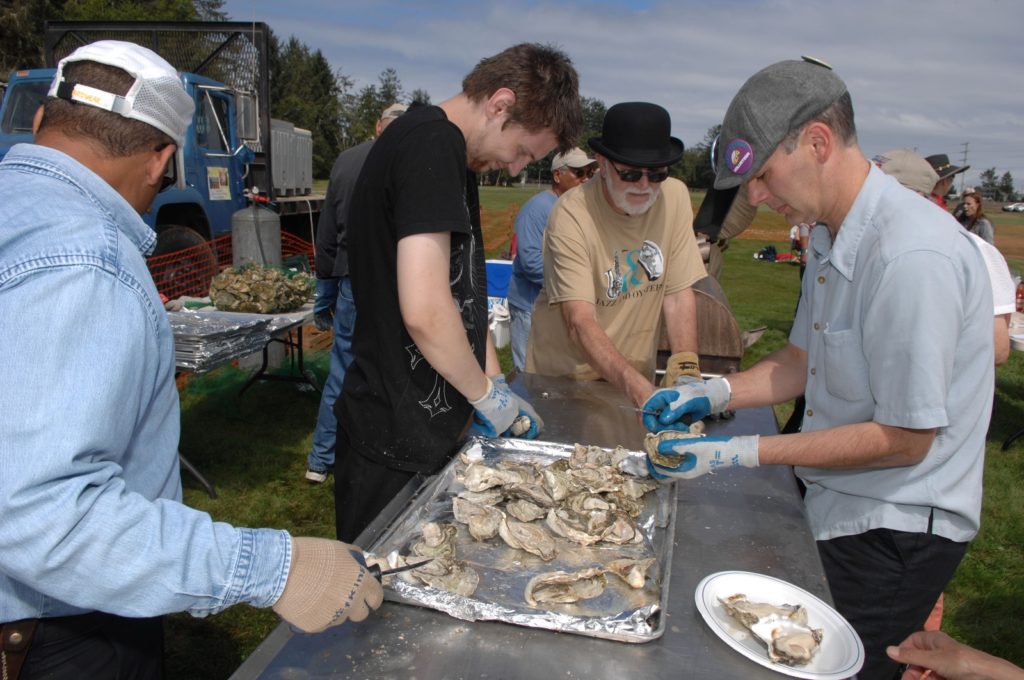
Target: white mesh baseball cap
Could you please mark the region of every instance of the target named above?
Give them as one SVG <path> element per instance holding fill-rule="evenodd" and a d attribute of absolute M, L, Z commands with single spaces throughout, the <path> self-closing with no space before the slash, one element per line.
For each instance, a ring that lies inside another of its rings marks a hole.
<path fill-rule="evenodd" d="M 168 134 L 181 148 L 185 133 L 194 113 L 194 104 L 190 95 L 184 90 L 177 72 L 170 64 L 151 50 L 130 42 L 103 40 L 79 48 L 60 61 L 48 95 L 110 111 L 125 117 L 146 123 Z M 64 66 L 76 61 L 92 61 L 122 69 L 134 77 L 136 81 L 125 95 L 117 95 L 83 84 L 67 81 L 64 77 Z"/>

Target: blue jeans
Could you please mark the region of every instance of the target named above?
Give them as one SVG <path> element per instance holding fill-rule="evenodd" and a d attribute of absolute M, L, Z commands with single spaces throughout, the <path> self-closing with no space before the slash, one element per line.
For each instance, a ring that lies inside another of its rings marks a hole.
<path fill-rule="evenodd" d="M 520 371 L 525 371 L 525 360 L 528 342 L 532 324 L 532 310 L 523 310 L 510 305 L 509 309 L 510 317 L 510 343 L 514 367 Z"/>
<path fill-rule="evenodd" d="M 324 384 L 318 414 L 307 465 L 310 470 L 322 472 L 334 466 L 337 423 L 333 408 L 335 402 L 341 391 L 346 371 L 352 361 L 352 343 L 356 313 L 352 293 L 350 277 L 340 278 L 333 323 L 333 340 L 329 364 L 329 372 Z"/>

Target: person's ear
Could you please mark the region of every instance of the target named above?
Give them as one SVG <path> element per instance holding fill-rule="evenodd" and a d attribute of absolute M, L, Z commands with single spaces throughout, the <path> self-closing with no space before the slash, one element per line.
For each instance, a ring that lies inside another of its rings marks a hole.
<path fill-rule="evenodd" d="M 498 88 L 488 99 L 486 105 L 486 110 L 489 117 L 507 116 L 511 109 L 516 104 L 516 95 L 510 88 Z"/>
<path fill-rule="evenodd" d="M 825 162 L 830 156 L 833 150 L 834 136 L 830 127 L 820 122 L 816 121 L 809 124 L 804 131 L 805 140 L 810 146 L 815 157 L 818 162 Z"/>
<path fill-rule="evenodd" d="M 148 157 L 145 166 L 145 176 L 146 184 L 150 186 L 160 186 L 163 180 L 163 176 L 167 165 L 177 148 L 176 144 L 169 144 L 160 149 L 152 151 Z"/>
<path fill-rule="evenodd" d="M 43 119 L 44 108 L 41 104 L 35 113 L 33 117 L 32 128 L 33 137 L 36 135 L 41 124 Z"/>

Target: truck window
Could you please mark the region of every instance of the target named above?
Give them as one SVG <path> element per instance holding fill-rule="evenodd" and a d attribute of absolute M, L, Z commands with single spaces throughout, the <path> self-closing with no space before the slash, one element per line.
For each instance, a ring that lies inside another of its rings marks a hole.
<path fill-rule="evenodd" d="M 211 151 L 228 152 L 229 144 L 224 135 L 228 129 L 228 101 L 222 97 L 207 91 L 202 93 L 202 115 L 196 118 L 196 126 L 197 140 L 200 146 Z"/>
<path fill-rule="evenodd" d="M 29 82 L 15 83 L 9 86 L 1 128 L 4 134 L 32 132 L 32 120 L 38 108 L 46 98 L 50 83 L 37 81 Z"/>

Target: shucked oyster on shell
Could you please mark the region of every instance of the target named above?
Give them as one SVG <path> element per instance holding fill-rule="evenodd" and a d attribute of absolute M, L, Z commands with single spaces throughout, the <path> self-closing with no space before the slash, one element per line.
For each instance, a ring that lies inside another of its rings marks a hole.
<path fill-rule="evenodd" d="M 456 520 L 467 525 L 469 533 L 478 541 L 482 541 L 492 538 L 497 535 L 499 527 L 503 517 L 502 512 L 493 506 L 478 504 L 457 496 L 453 500 L 453 512 Z"/>
<path fill-rule="evenodd" d="M 429 570 L 430 565 L 426 565 L 422 568 L 410 572 L 428 586 L 442 590 L 453 592 L 468 597 L 475 592 L 479 584 L 479 574 L 463 562 L 455 560 L 445 565 L 446 569 L 441 573 L 436 573 L 441 569 Z"/>
<path fill-rule="evenodd" d="M 607 573 L 612 573 L 619 577 L 632 588 L 637 589 L 643 588 L 647 572 L 656 560 L 652 558 L 639 559 L 623 558 L 612 560 L 605 565 L 604 571 Z"/>
<path fill-rule="evenodd" d="M 455 552 L 454 540 L 458 529 L 450 523 L 425 522 L 421 527 L 422 539 L 412 546 L 412 552 L 420 556 L 447 559 L 453 559 Z"/>
<path fill-rule="evenodd" d="M 755 637 L 767 646 L 769 659 L 773 662 L 794 665 L 802 665 L 808 663 L 818 649 L 823 636 L 823 629 L 813 629 L 808 626 L 806 609 L 801 605 L 784 604 L 779 606 L 749 601 L 745 594 L 736 594 L 719 599 L 726 611 L 751 631 Z"/>
<path fill-rule="evenodd" d="M 667 430 L 657 433 L 647 433 L 645 437 L 644 446 L 646 452 L 652 463 L 665 467 L 673 468 L 679 465 L 683 460 L 683 456 L 671 453 L 667 454 L 659 451 L 658 446 L 662 441 L 677 439 L 687 439 L 702 436 L 691 432 L 680 431 L 674 430 Z"/>
<path fill-rule="evenodd" d="M 522 550 L 538 556 L 545 561 L 550 561 L 556 557 L 557 552 L 554 539 L 544 528 L 537 524 L 525 523 L 507 517 L 499 524 L 499 536 L 511 547 Z"/>
<path fill-rule="evenodd" d="M 514 469 L 490 467 L 481 463 L 472 463 L 465 470 L 461 476 L 457 478 L 469 491 L 481 492 L 493 487 L 533 483 L 534 479 L 533 474 L 521 468 Z"/>
<path fill-rule="evenodd" d="M 572 603 L 585 599 L 596 597 L 604 591 L 606 584 L 606 579 L 601 568 L 592 567 L 573 572 L 558 571 L 539 574 L 528 582 L 525 592 L 525 599 L 528 604 L 535 607 L 541 602 L 556 603 Z"/>
<path fill-rule="evenodd" d="M 385 581 L 396 578 L 408 584 L 418 586 L 423 584 L 438 589 L 456 593 L 468 597 L 474 593 L 479 583 L 479 574 L 463 562 L 457 560 L 442 558 L 435 558 L 434 560 L 412 570 L 402 572 L 384 577 Z M 405 556 L 395 555 L 393 567 L 405 566 L 408 562 Z"/>
<path fill-rule="evenodd" d="M 600 541 L 602 536 L 588 533 L 585 528 L 569 515 L 568 511 L 551 508 L 548 512 L 545 523 L 552 532 L 583 546 L 588 546 Z"/>
<path fill-rule="evenodd" d="M 548 510 L 526 499 L 517 499 L 506 502 L 504 507 L 507 513 L 511 515 L 516 519 L 522 522 L 531 522 L 546 517 Z"/>

